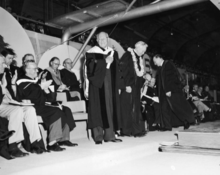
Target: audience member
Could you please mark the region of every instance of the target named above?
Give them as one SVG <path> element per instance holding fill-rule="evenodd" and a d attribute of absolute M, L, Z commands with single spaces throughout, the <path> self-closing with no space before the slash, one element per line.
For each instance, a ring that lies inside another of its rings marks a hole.
<path fill-rule="evenodd" d="M 12 62 L 16 55 L 13 49 L 9 48 L 5 48 L 1 53 L 4 57 L 5 61 L 4 63 L 5 67 L 6 78 L 7 82 L 7 87 L 6 87 L 14 100 L 15 98 L 12 87 L 11 82 L 12 77 L 15 75 L 15 72 L 18 68 L 17 67 L 12 65 Z"/>
<path fill-rule="evenodd" d="M 18 94 L 20 99 L 24 99 L 29 100 L 33 103 L 36 110 L 37 115 L 41 116 L 43 120 L 45 126 L 49 133 L 48 135 L 49 139 L 49 143 L 46 149 L 53 151 L 62 151 L 65 149 L 60 147 L 61 145 L 68 146 L 75 146 L 78 144 L 74 144 L 69 141 L 70 137 L 70 131 L 75 127 L 75 123 L 70 109 L 64 106 L 51 106 L 46 105 L 46 103 L 50 97 L 49 84 L 45 85 L 45 75 L 41 76 L 43 77 L 39 85 L 38 82 L 37 76 L 38 69 L 35 63 L 31 62 L 27 62 L 25 65 L 25 69 L 26 75 L 17 81 L 18 89 Z"/>
<path fill-rule="evenodd" d="M 11 131 L 15 131 L 14 135 L 9 138 L 9 152 L 12 157 L 22 157 L 28 155 L 27 153 L 23 153 L 22 151 L 18 149 L 17 144 L 24 140 L 23 125 L 23 121 L 27 129 L 29 134 L 29 138 L 31 143 L 31 151 L 35 153 L 39 154 L 43 153 L 43 151 L 39 146 L 38 148 L 38 143 L 41 139 L 41 135 L 38 126 L 37 118 L 36 113 L 34 108 L 30 106 L 26 106 L 22 107 L 18 106 L 10 105 L 10 103 L 14 104 L 14 103 L 18 104 L 12 98 L 10 93 L 9 92 L 6 87 L 7 86 L 7 82 L 5 76 L 5 72 L 4 74 L 1 81 L 1 96 L 2 101 L 0 107 L 0 116 L 4 118 L 7 118 L 9 122 L 8 126 L 8 130 Z M 15 86 L 16 77 L 16 73 L 13 77 L 12 82 L 12 86 Z M 4 64 L 4 58 L 0 56 L 0 64 Z M 17 92 L 12 92 L 15 93 Z"/>
<path fill-rule="evenodd" d="M 160 128 L 157 128 L 157 121 L 155 117 L 155 111 L 158 112 L 157 107 L 159 105 L 159 101 L 155 91 L 155 89 L 154 85 L 151 80 L 153 80 L 152 79 L 151 75 L 147 73 L 147 74 L 142 77 L 146 80 L 145 81 L 144 84 L 141 90 L 141 101 L 144 108 L 143 108 L 142 112 L 147 121 L 148 129 L 149 131 L 153 131 Z M 159 125 L 159 122 L 158 123 Z"/>
<path fill-rule="evenodd" d="M 74 72 L 71 71 L 73 67 L 72 64 L 72 62 L 70 58 L 68 58 L 63 61 L 63 63 L 64 69 L 60 70 L 61 78 L 61 79 L 64 85 L 65 84 L 69 89 L 69 91 L 76 91 L 80 93 L 81 96 L 82 92 L 82 89 L 80 88 L 80 84 Z"/>
<path fill-rule="evenodd" d="M 22 66 L 19 68 L 18 68 L 17 72 L 18 70 L 18 79 L 20 79 L 20 78 L 25 76 L 25 73 L 26 75 L 24 68 L 25 70 L 25 64 L 29 62 L 31 62 L 35 63 L 35 60 L 33 54 L 27 53 L 29 54 L 25 54 L 22 59 Z M 38 67 L 38 73 L 39 75 L 42 71 L 42 69 Z"/>
<path fill-rule="evenodd" d="M 71 97 L 70 91 L 70 87 L 65 84 L 62 82 L 60 70 L 58 69 L 60 64 L 60 62 L 59 58 L 55 57 L 53 57 L 49 62 L 49 67 L 44 70 L 44 73 L 46 73 L 46 80 L 52 80 L 52 86 L 54 86 L 55 93 L 56 92 L 65 92 L 67 97 L 67 101 L 71 101 L 76 100 L 75 97 Z"/>
<path fill-rule="evenodd" d="M 199 85 L 195 84 L 193 85 L 193 89 L 190 93 L 191 98 L 193 102 L 197 108 L 200 114 L 200 119 L 201 121 L 204 120 L 205 116 L 204 117 L 204 112 L 211 112 L 211 108 L 210 108 L 205 104 L 203 102 L 199 97 L 198 92 L 198 86 Z"/>

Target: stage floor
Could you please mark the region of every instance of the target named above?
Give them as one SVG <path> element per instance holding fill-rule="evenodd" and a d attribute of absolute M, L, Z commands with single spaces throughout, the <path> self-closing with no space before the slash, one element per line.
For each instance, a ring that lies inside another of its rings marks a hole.
<path fill-rule="evenodd" d="M 214 122 L 208 122 L 200 124 L 202 125 L 192 126 L 194 127 L 187 129 L 189 130 L 184 130 L 184 132 L 197 132 L 212 133 L 220 133 L 220 121 L 218 120 Z"/>
<path fill-rule="evenodd" d="M 79 147 L 69 148 L 65 152 L 54 153 L 56 152 L 39 155 L 32 154 L 27 157 L 8 161 L 0 157 L 0 175 L 51 175 L 73 174 L 76 175 L 162 175 L 205 175 L 211 174 L 214 175 L 219 175 L 220 171 L 220 158 L 217 156 L 199 155 L 178 153 L 165 153 L 157 152 L 161 142 L 172 142 L 176 141 L 176 136 L 173 135 L 177 131 L 182 130 L 182 127 L 173 129 L 173 131 L 161 132 L 157 131 L 148 133 L 146 137 L 138 138 L 120 137 L 123 139 L 123 143 L 104 143 L 101 145 L 95 145 L 93 141 L 85 139 L 71 140 L 79 144 Z"/>

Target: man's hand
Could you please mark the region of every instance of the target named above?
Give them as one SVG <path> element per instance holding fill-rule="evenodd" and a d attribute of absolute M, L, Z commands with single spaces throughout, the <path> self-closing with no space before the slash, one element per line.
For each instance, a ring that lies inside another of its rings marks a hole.
<path fill-rule="evenodd" d="M 17 78 L 18 77 L 17 74 L 17 70 L 15 70 L 15 73 L 13 77 L 12 76 L 11 84 L 16 84 Z"/>
<path fill-rule="evenodd" d="M 199 100 L 199 98 L 195 96 L 191 98 L 193 99 L 191 100 Z"/>
<path fill-rule="evenodd" d="M 52 82 L 52 80 L 47 80 L 49 81 L 42 80 L 40 85 L 42 90 L 48 90 L 48 89 Z"/>
<path fill-rule="evenodd" d="M 5 89 L 7 85 L 6 74 L 7 73 L 4 73 L 2 79 L 2 85 Z"/>
<path fill-rule="evenodd" d="M 65 84 L 61 84 L 59 87 L 60 90 L 66 90 L 67 86 Z"/>
<path fill-rule="evenodd" d="M 166 96 L 171 97 L 171 91 L 170 91 L 166 93 Z"/>
<path fill-rule="evenodd" d="M 131 93 L 132 92 L 132 88 L 130 86 L 126 86 L 126 91 L 127 93 Z"/>
<path fill-rule="evenodd" d="M 5 68 L 5 66 L 6 68 L 5 63 L 1 63 L 3 64 L 0 64 L 0 74 L 4 73 Z"/>
<path fill-rule="evenodd" d="M 113 61 L 113 57 L 109 56 L 106 58 L 106 63 L 109 64 L 111 64 Z"/>
<path fill-rule="evenodd" d="M 43 81 L 46 81 L 46 75 L 47 75 L 47 72 L 43 74 L 43 71 L 38 75 L 38 79 L 44 80 Z M 42 74 L 43 74 L 43 75 Z"/>

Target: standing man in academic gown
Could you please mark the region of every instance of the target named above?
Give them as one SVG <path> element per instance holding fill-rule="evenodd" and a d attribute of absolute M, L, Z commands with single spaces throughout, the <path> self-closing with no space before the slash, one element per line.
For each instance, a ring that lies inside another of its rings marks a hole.
<path fill-rule="evenodd" d="M 103 32 L 102 32 L 97 35 L 98 46 L 95 46 L 89 50 L 86 54 L 86 68 L 87 76 L 89 83 L 89 90 L 88 94 L 89 98 L 88 115 L 88 128 L 92 129 L 93 135 L 94 140 L 96 144 L 102 144 L 102 141 L 109 142 L 121 142 L 122 140 L 115 138 L 115 125 L 114 121 L 117 120 L 117 102 L 116 97 L 118 94 L 115 83 L 116 80 L 115 62 L 117 58 L 117 53 L 112 48 L 108 47 L 108 34 Z"/>
<path fill-rule="evenodd" d="M 173 126 L 177 127 L 178 126 L 184 126 L 184 129 L 188 129 L 191 123 L 195 121 L 192 108 L 191 107 L 184 96 L 179 76 L 180 76 L 178 71 L 176 67 L 169 61 L 165 61 L 162 57 L 161 55 L 154 55 L 153 60 L 154 64 L 159 67 L 158 74 L 158 89 L 159 101 L 161 113 L 161 121 L 160 125 L 161 129 L 166 130 L 172 130 Z"/>
<path fill-rule="evenodd" d="M 118 76 L 118 87 L 120 91 L 120 108 L 122 121 L 121 128 L 121 136 L 128 136 L 141 137 L 146 135 L 145 124 L 141 112 L 141 106 L 140 91 L 143 84 L 143 77 L 145 70 L 145 65 L 144 60 L 142 57 L 146 51 L 147 47 L 147 44 L 141 41 L 140 41 L 135 44 L 135 48 L 128 48 L 128 51 L 124 53 L 124 54 L 119 61 Z"/>

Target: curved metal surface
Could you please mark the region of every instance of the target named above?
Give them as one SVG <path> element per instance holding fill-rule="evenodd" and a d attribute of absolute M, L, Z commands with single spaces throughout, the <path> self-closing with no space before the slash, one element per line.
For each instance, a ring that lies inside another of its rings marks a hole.
<path fill-rule="evenodd" d="M 140 17 L 154 14 L 159 13 L 173 9 L 202 2 L 206 1 L 208 0 L 168 0 L 166 1 L 162 1 L 162 2 L 137 8 L 130 11 L 125 14 L 125 12 L 121 12 L 116 14 L 107 16 L 97 19 L 84 23 L 81 24 L 68 27 L 65 31 L 62 38 L 62 42 L 68 41 L 69 38 L 72 34 L 80 32 L 84 30 L 89 29 L 95 27 L 99 27 L 124 21 Z"/>

